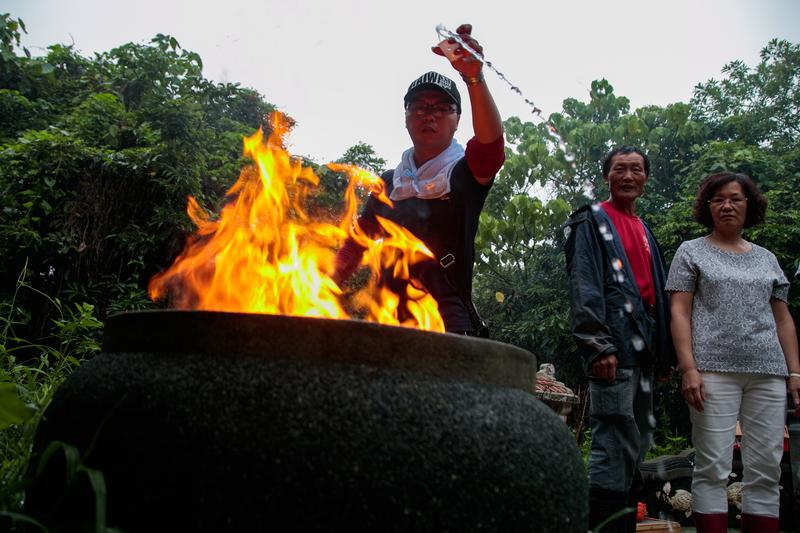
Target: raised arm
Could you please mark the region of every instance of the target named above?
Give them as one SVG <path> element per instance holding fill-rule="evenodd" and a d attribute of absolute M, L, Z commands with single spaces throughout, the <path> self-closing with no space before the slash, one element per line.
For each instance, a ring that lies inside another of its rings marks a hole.
<path fill-rule="evenodd" d="M 488 144 L 498 140 L 503 134 L 503 129 L 501 117 L 483 75 L 483 63 L 473 57 L 470 53 L 460 47 L 455 50 L 456 59 L 450 62 L 454 69 L 459 72 L 467 85 L 472 115 L 473 129 L 475 139 L 482 144 Z M 482 56 L 483 49 L 479 43 L 471 36 L 472 26 L 468 24 L 462 24 L 457 28 L 456 32 L 465 43 Z M 488 182 L 492 176 L 476 176 L 477 180 Z M 434 46 L 433 51 L 440 55 L 444 55 L 443 50 Z"/>

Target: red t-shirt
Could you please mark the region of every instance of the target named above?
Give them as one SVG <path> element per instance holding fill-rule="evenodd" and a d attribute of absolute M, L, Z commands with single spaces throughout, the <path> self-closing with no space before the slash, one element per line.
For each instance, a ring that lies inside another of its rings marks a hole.
<path fill-rule="evenodd" d="M 601 205 L 611 220 L 620 237 L 629 263 L 633 272 L 642 299 L 645 304 L 654 305 L 656 301 L 652 272 L 652 257 L 649 244 L 642 221 L 639 217 L 625 213 L 619 210 L 609 201 L 604 201 Z"/>

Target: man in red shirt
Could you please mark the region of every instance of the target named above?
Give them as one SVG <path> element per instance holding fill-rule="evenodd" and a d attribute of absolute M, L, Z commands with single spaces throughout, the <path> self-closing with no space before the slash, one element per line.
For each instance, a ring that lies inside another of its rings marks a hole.
<path fill-rule="evenodd" d="M 603 177 L 611 193 L 607 201 L 582 208 L 571 215 L 567 225 L 569 232 L 565 248 L 570 284 L 573 335 L 590 381 L 590 418 L 592 430 L 592 444 L 589 457 L 590 509 L 589 525 L 591 530 L 623 508 L 636 509 L 641 479 L 637 468 L 651 445 L 655 422 L 652 412 L 652 394 L 654 371 L 674 365 L 674 353 L 669 332 L 669 300 L 665 297 L 666 267 L 659 248 L 650 230 L 635 213 L 636 199 L 641 196 L 649 175 L 649 160 L 638 148 L 622 145 L 608 153 L 603 162 Z M 604 526 L 603 531 L 636 531 L 636 514 L 632 512 Z"/>
<path fill-rule="evenodd" d="M 461 116 L 461 96 L 454 81 L 436 72 L 427 72 L 411 83 L 404 96 L 405 124 L 413 146 L 404 152 L 397 168 L 383 174 L 387 194 L 394 204 L 390 207 L 370 196 L 358 220 L 359 227 L 370 237 L 380 238 L 381 230 L 376 217 L 386 218 L 404 227 L 424 242 L 437 258 L 415 267 L 412 275 L 436 300 L 447 332 L 471 335 L 484 335 L 482 324 L 471 302 L 474 243 L 481 211 L 496 174 L 504 162 L 504 139 L 501 119 L 482 73 L 482 63 L 459 46 L 449 58 L 452 66 L 461 76 L 467 86 L 474 135 L 463 149 L 454 138 Z M 353 274 L 360 263 L 364 250 L 354 239 L 348 239 L 337 254 L 333 278 L 340 284 Z M 382 283 L 400 297 L 398 312 L 401 322 L 408 311 L 404 306 L 405 285 L 410 281 L 394 279 L 389 269 L 382 276 Z M 465 23 L 456 30 L 463 41 L 480 54 L 483 50 L 471 34 L 471 26 Z M 443 56 L 443 51 L 437 47 L 434 52 Z"/>

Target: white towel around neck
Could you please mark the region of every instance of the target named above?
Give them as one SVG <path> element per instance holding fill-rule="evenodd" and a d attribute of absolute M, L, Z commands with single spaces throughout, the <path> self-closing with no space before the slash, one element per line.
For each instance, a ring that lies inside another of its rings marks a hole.
<path fill-rule="evenodd" d="M 454 166 L 464 155 L 464 148 L 453 138 L 449 147 L 434 158 L 417 168 L 413 158 L 414 150 L 412 146 L 402 154 L 401 161 L 395 170 L 393 176 L 393 189 L 389 199 L 395 201 L 402 200 L 413 197 L 424 199 L 433 199 L 442 197 L 450 192 L 450 177 Z"/>

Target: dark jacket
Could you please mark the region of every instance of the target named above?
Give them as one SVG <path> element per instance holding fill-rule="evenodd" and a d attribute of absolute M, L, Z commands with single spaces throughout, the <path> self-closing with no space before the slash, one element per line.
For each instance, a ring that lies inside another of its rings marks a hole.
<path fill-rule="evenodd" d="M 571 215 L 565 226 L 568 235 L 565 247 L 566 263 L 569 279 L 572 314 L 572 329 L 587 376 L 595 359 L 610 354 L 616 354 L 619 368 L 640 365 L 653 365 L 657 371 L 674 366 L 676 361 L 670 333 L 670 315 L 668 299 L 664 289 L 666 282 L 666 267 L 660 248 L 648 226 L 644 224 L 652 255 L 652 270 L 656 301 L 653 317 L 646 310 L 620 238 L 606 212 L 598 205 L 594 207 L 585 206 Z"/>

